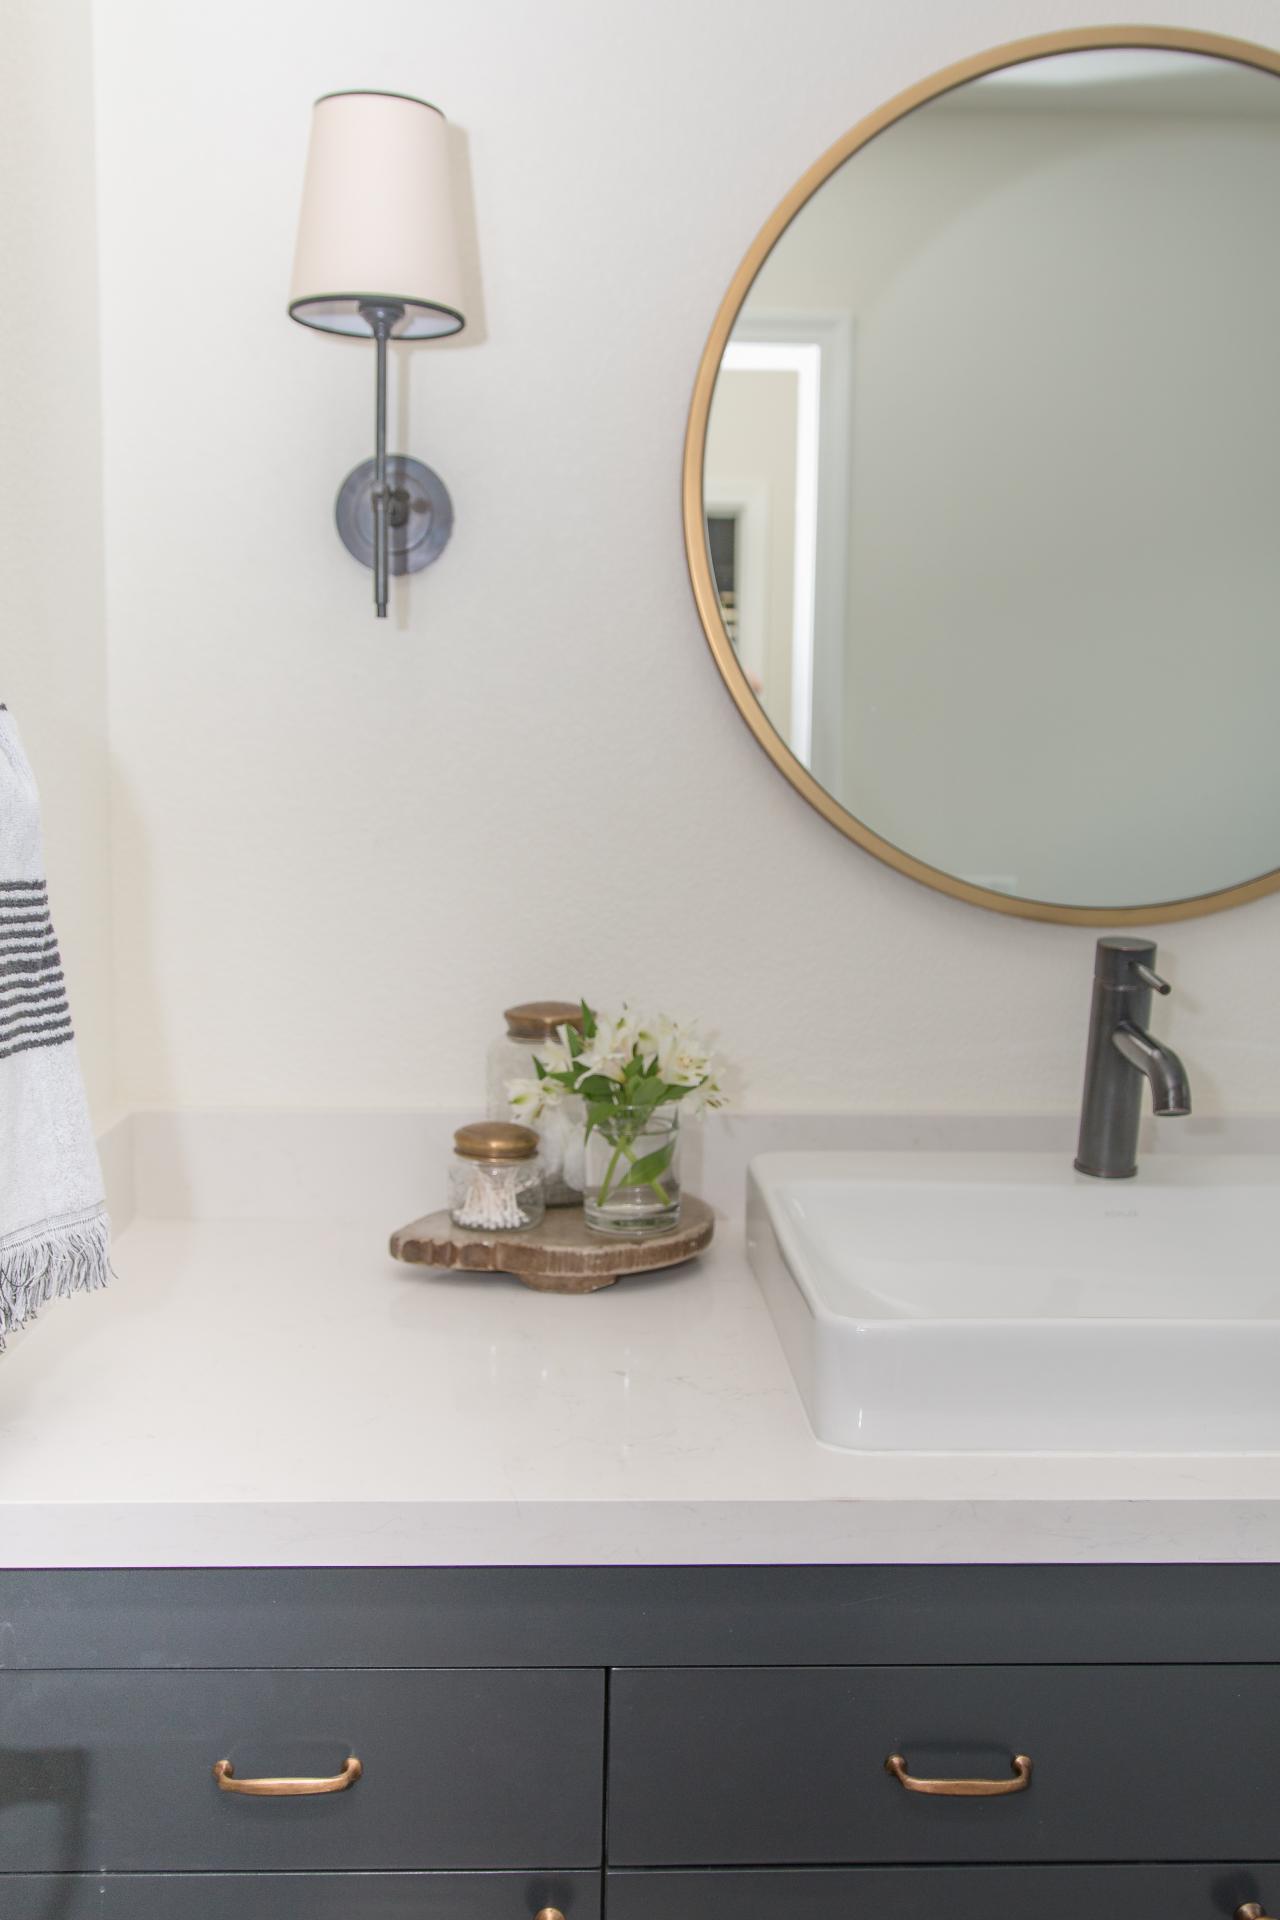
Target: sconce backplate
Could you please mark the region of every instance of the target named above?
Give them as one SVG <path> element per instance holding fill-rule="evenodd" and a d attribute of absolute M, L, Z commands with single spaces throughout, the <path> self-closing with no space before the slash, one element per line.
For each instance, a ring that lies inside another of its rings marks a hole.
<path fill-rule="evenodd" d="M 424 569 L 440 555 L 449 540 L 454 519 L 450 496 L 441 478 L 421 461 L 402 455 L 387 455 L 389 497 L 389 572 L 396 576 Z M 374 559 L 374 531 L 373 492 L 376 467 L 373 458 L 363 462 L 346 477 L 336 499 L 336 523 L 344 545 L 359 562 L 372 569 Z"/>

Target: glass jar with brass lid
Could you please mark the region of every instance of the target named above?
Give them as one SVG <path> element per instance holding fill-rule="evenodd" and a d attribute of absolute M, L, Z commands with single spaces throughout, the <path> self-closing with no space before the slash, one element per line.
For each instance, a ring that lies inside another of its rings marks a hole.
<path fill-rule="evenodd" d="M 535 1078 L 534 1052 L 557 1040 L 565 1025 L 582 1030 L 583 1018 L 580 1005 L 569 1001 L 547 1000 L 519 1004 L 505 1010 L 506 1031 L 489 1049 L 487 1080 L 487 1111 L 491 1120 L 510 1120 L 513 1112 L 507 1092 L 511 1084 Z M 580 1100 L 568 1099 L 543 1115 L 538 1124 L 547 1206 L 579 1205 L 582 1199 L 585 1117 Z"/>
<path fill-rule="evenodd" d="M 483 1232 L 517 1231 L 537 1226 L 544 1217 L 545 1197 L 538 1136 L 531 1128 L 502 1120 L 473 1123 L 459 1128 L 454 1135 L 454 1152 L 449 1172 L 449 1211 L 455 1226 Z"/>

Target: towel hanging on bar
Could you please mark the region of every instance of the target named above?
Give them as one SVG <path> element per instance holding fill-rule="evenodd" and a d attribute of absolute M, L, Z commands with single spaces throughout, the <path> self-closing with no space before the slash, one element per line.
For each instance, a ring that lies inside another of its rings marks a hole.
<path fill-rule="evenodd" d="M 49 1300 L 103 1285 L 109 1276 L 109 1230 L 101 1177 L 75 1045 L 61 958 L 51 922 L 42 853 L 37 788 L 11 715 L 0 705 L 0 1348 L 6 1333 L 20 1327 Z"/>

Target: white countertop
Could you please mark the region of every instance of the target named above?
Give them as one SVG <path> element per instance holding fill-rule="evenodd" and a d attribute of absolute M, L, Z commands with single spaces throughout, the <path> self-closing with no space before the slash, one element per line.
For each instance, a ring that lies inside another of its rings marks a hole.
<path fill-rule="evenodd" d="M 1280 1558 L 1280 1455 L 1159 1457 L 856 1455 L 814 1441 L 759 1292 L 732 1230 L 699 1263 L 581 1297 L 538 1295 L 503 1277 L 458 1277 L 398 1266 L 386 1255 L 383 1225 L 149 1220 L 131 1226 L 116 1243 L 117 1282 L 103 1294 L 53 1306 L 0 1357 L 0 1566 L 348 1565 L 1268 1560 Z"/>

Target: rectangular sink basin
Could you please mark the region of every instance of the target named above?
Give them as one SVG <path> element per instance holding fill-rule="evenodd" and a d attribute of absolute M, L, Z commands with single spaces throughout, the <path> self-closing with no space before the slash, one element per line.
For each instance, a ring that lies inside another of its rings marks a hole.
<path fill-rule="evenodd" d="M 748 1170 L 748 1250 L 817 1438 L 839 1447 L 872 1451 L 1234 1452 L 1280 1450 L 1280 1158 L 1148 1156 L 1134 1180 L 1108 1183 L 1075 1173 L 1067 1155 L 842 1153 L 760 1155 Z"/>

